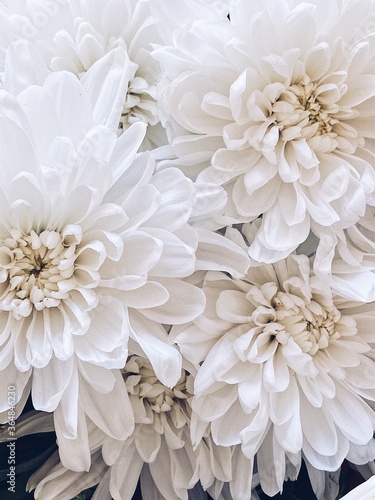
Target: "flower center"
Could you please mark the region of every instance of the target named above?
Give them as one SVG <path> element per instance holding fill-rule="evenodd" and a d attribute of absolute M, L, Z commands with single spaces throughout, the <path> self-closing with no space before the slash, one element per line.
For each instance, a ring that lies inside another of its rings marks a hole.
<path fill-rule="evenodd" d="M 296 297 L 296 301 L 291 301 L 291 296 L 279 291 L 275 296 L 272 302 L 275 312 L 275 337 L 278 342 L 283 345 L 287 343 L 289 336 L 293 336 L 294 341 L 297 343 L 303 352 L 313 355 L 320 349 L 324 349 L 328 347 L 330 341 L 340 338 L 340 334 L 335 326 L 340 322 L 341 314 L 334 305 L 330 311 L 314 300 L 308 303 L 302 304 Z"/>
<path fill-rule="evenodd" d="M 180 408 L 181 403 L 187 400 L 191 396 L 187 390 L 187 373 L 183 372 L 180 379 L 173 388 L 169 388 L 163 385 L 157 378 L 148 360 L 133 355 L 128 361 L 124 369 L 123 374 L 124 380 L 129 394 L 139 400 L 141 400 L 146 408 L 146 414 L 148 409 L 157 414 L 167 414 L 172 410 L 182 415 Z M 181 419 L 185 422 L 185 418 Z"/>
<path fill-rule="evenodd" d="M 272 345 L 274 350 L 276 341 L 279 346 L 287 345 L 290 338 L 299 346 L 302 352 L 313 356 L 320 350 L 328 349 L 331 341 L 341 338 L 341 332 L 345 332 L 345 336 L 351 336 L 356 334 L 356 322 L 346 316 L 344 317 L 332 302 L 327 304 L 323 303 L 318 296 L 313 296 L 311 300 L 305 300 L 299 296 L 279 290 L 275 283 L 267 283 L 260 288 L 252 285 L 246 297 L 256 306 L 252 316 L 255 328 L 250 348 L 254 347 L 256 353 L 262 352 Z"/>
<path fill-rule="evenodd" d="M 134 74 L 133 79 L 129 82 L 128 89 L 120 120 L 119 129 L 121 130 L 125 129 L 131 124 L 141 121 L 147 124 L 154 125 L 158 122 L 158 112 L 155 91 L 156 93 L 156 86 L 150 86 L 146 80 Z"/>
<path fill-rule="evenodd" d="M 251 147 L 260 152 L 272 163 L 276 163 L 284 151 L 285 145 L 292 141 L 306 140 L 312 149 L 321 148 L 326 151 L 332 151 L 338 148 L 344 151 L 353 153 L 357 148 L 364 145 L 364 140 L 352 126 L 348 123 L 348 119 L 356 116 L 356 110 L 348 108 L 340 109 L 340 100 L 347 91 L 347 87 L 344 83 L 344 76 L 338 73 L 334 73 L 318 81 L 312 81 L 307 74 L 298 77 L 288 86 L 280 82 L 276 82 L 266 85 L 262 91 L 256 90 L 252 92 L 246 104 L 251 126 L 247 123 L 241 124 L 226 130 L 226 141 L 229 148 L 242 148 L 246 141 Z M 238 140 L 243 135 L 244 139 Z"/>
<path fill-rule="evenodd" d="M 82 232 L 80 226 L 66 226 L 62 233 L 55 231 L 45 230 L 38 234 L 33 230 L 28 235 L 17 229 L 12 229 L 9 237 L 0 241 L 0 309 L 5 310 L 12 310 L 16 317 L 26 317 L 31 313 L 33 308 L 40 310 L 46 307 L 58 307 L 61 300 L 68 298 L 72 286 L 66 286 L 67 282 L 72 279 L 75 268 L 75 262 L 77 257 L 76 248 L 82 237 Z M 61 286 L 64 281 L 65 286 Z"/>
<path fill-rule="evenodd" d="M 319 96 L 326 92 L 329 85 L 318 85 L 318 83 L 312 83 L 308 77 L 306 77 L 297 83 L 292 85 L 281 93 L 277 101 L 273 104 L 271 116 L 278 125 L 281 131 L 289 127 L 293 127 L 298 126 L 299 128 L 312 127 L 312 135 L 325 135 L 329 134 L 332 138 L 338 136 L 333 130 L 334 125 L 339 122 L 332 115 L 338 112 L 339 108 L 335 101 L 325 100 L 321 100 Z"/>

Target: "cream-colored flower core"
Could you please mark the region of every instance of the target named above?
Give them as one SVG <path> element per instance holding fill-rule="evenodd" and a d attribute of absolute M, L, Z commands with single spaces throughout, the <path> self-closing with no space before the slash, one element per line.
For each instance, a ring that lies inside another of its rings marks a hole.
<path fill-rule="evenodd" d="M 154 413 L 154 426 L 161 430 L 160 426 L 162 414 L 168 418 L 172 418 L 174 424 L 177 428 L 181 428 L 187 421 L 187 417 L 182 413 L 181 403 L 187 400 L 191 395 L 187 390 L 187 374 L 184 370 L 176 385 L 172 388 L 166 387 L 158 380 L 152 367 L 149 361 L 144 358 L 136 356 L 132 356 L 127 363 L 124 370 L 123 375 L 128 392 L 131 395 L 142 401 L 145 407 L 146 413 L 150 417 L 150 411 Z M 152 422 L 143 422 L 147 424 Z"/>
<path fill-rule="evenodd" d="M 306 74 L 305 77 L 285 90 L 281 93 L 278 100 L 272 105 L 272 114 L 282 130 L 295 126 L 299 126 L 302 129 L 307 126 L 313 126 L 315 130 L 311 131 L 317 135 L 333 134 L 331 136 L 338 136 L 333 130 L 334 125 L 338 123 L 338 119 L 333 118 L 332 114 L 339 110 L 338 106 L 333 102 L 327 102 L 319 100 L 319 95 L 324 92 L 325 85 L 319 85 L 310 81 L 309 77 Z"/>
<path fill-rule="evenodd" d="M 259 335 L 263 336 L 262 344 L 267 338 L 270 343 L 276 340 L 280 345 L 286 345 L 290 336 L 295 342 L 300 347 L 301 351 L 312 356 L 319 350 L 327 348 L 331 340 L 336 340 L 340 338 L 340 323 L 343 327 L 341 314 L 334 305 L 326 307 L 315 300 L 306 303 L 299 297 L 277 291 L 270 301 L 267 310 L 261 305 L 253 314 L 254 322 L 262 328 L 255 341 L 260 342 Z M 255 287 L 250 293 L 259 293 L 259 289 Z M 354 321 L 351 329 L 355 334 L 355 326 Z M 272 289 L 274 285 L 269 284 L 268 293 Z M 262 287 L 268 288 L 266 284 Z"/>
<path fill-rule="evenodd" d="M 350 118 L 354 116 L 354 112 L 349 109 L 341 110 L 339 103 L 346 90 L 342 75 L 338 74 L 329 75 L 318 81 L 312 81 L 307 74 L 301 76 L 297 64 L 296 75 L 288 87 L 278 82 L 267 85 L 262 92 L 254 91 L 249 100 L 248 109 L 251 121 L 260 123 L 259 127 L 255 134 L 252 126 L 247 132 L 250 146 L 263 153 L 269 161 L 273 162 L 273 151 L 280 139 L 285 143 L 291 141 L 306 139 L 313 149 L 321 147 L 321 142 L 314 144 L 314 137 L 324 136 L 329 140 L 324 143 L 323 149 L 331 152 L 339 146 L 345 149 L 349 148 L 354 152 L 358 146 L 364 146 L 364 140 L 350 124 L 341 122 L 340 118 Z M 344 139 L 343 143 L 340 138 Z"/>
<path fill-rule="evenodd" d="M 64 228 L 62 232 L 47 230 L 42 231 L 38 234 L 32 230 L 28 235 L 17 229 L 11 230 L 10 236 L 0 242 L 0 280 L 1 286 L 0 301 L 2 310 L 11 310 L 16 318 L 29 316 L 34 308 L 39 311 L 47 307 L 57 307 L 62 300 L 69 298 L 71 290 L 76 287 L 80 279 L 79 274 L 76 269 L 79 259 L 77 255 L 77 247 L 82 239 L 82 231 L 79 226 L 71 225 Z M 81 270 L 81 278 L 87 283 L 88 273 Z M 93 286 L 95 281 L 91 275 Z"/>

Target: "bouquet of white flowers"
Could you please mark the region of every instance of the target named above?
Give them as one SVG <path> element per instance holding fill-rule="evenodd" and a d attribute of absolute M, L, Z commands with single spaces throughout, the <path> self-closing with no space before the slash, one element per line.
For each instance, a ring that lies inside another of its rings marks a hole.
<path fill-rule="evenodd" d="M 80 498 L 128 500 L 142 496 L 144 500 L 263 500 L 269 498 L 335 500 L 375 499 L 375 0 L 3 0 L 0 4 L 0 392 L 2 470 L 2 499 L 25 498 L 25 486 L 20 479 L 28 461 L 34 465 L 26 487 L 34 498 L 44 500 Z"/>

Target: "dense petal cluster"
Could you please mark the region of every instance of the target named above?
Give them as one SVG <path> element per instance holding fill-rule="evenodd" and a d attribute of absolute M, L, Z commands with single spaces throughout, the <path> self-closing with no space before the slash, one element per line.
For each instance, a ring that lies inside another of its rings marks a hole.
<path fill-rule="evenodd" d="M 115 131 L 99 125 L 80 129 L 81 141 L 76 145 L 74 115 L 65 115 L 62 106 L 73 106 L 77 97 L 81 102 L 81 123 L 93 121 L 88 94 L 84 86 L 70 73 L 49 75 L 43 87 L 31 87 L 22 92 L 17 100 L 4 91 L 1 96 L 2 122 L 6 131 L 1 138 L 1 154 L 3 178 L 0 194 L 0 268 L 1 376 L 4 381 L 1 397 L 2 415 L 6 418 L 8 385 L 16 384 L 18 408 L 20 413 L 32 385 L 33 404 L 39 410 L 54 411 L 59 439 L 83 437 L 85 431 L 77 429 L 85 412 L 103 429 L 116 436 L 132 432 L 133 418 L 121 403 L 115 419 L 122 421 L 121 427 L 112 430 L 107 426 L 105 412 L 101 415 L 94 407 L 108 404 L 105 393 L 111 400 L 118 376 L 111 371 L 125 365 L 129 337 L 134 347 L 149 356 L 161 380 L 170 385 L 178 379 L 181 367 L 180 355 L 167 341 L 167 334 L 161 323 L 179 323 L 197 316 L 204 307 L 204 294 L 195 286 L 181 280 L 195 271 L 195 252 L 199 235 L 186 224 L 194 205 L 194 186 L 179 170 L 170 169 L 153 176 L 155 162 L 147 153 L 136 157 L 145 133 L 144 124 L 135 124 L 117 140 Z M 63 102 L 56 104 L 55 113 L 62 119 L 41 125 L 32 102 L 37 94 L 42 108 L 50 102 L 51 93 L 60 93 Z M 35 140 L 35 134 L 45 129 L 43 150 Z M 92 402 L 92 388 L 101 393 L 97 403 Z M 74 467 L 87 467 L 87 448 L 86 458 Z M 50 136 L 49 127 L 57 134 Z"/>
<path fill-rule="evenodd" d="M 10 40 L 6 40 L 3 44 L 9 43 L 5 61 L 4 87 L 13 92 L 19 90 L 24 85 L 25 79 L 13 71 L 16 65 L 29 69 L 30 77 L 39 79 L 49 72 L 67 70 L 81 77 L 97 62 L 114 48 L 122 47 L 127 55 L 128 63 L 126 69 L 127 87 L 122 97 L 123 108 L 119 122 L 119 130 L 125 130 L 133 123 L 140 121 L 150 125 L 147 132 L 150 138 L 144 146 L 155 146 L 154 141 L 164 143 L 165 141 L 158 119 L 155 86 L 158 79 L 157 65 L 150 56 L 150 43 L 158 41 L 159 36 L 150 12 L 148 0 L 135 1 L 110 2 L 97 1 L 93 2 L 75 1 L 27 3 L 23 7 L 14 2 L 2 10 L 1 23 L 5 31 L 11 34 Z"/>
<path fill-rule="evenodd" d="M 187 499 L 189 490 L 200 480 L 205 489 L 211 486 L 217 480 L 219 492 L 224 482 L 229 480 L 231 474 L 230 463 L 231 449 L 216 446 L 208 433 L 198 447 L 194 450 L 190 437 L 190 427 L 191 413 L 190 401 L 192 397 L 193 379 L 184 369 L 174 388 L 168 388 L 158 380 L 148 360 L 138 356 L 131 356 L 122 372 L 136 422 L 134 433 L 127 440 L 115 441 L 91 428 L 90 436 L 94 467 L 84 476 L 87 485 L 96 483 L 99 471 L 102 478 L 93 498 L 101 499 L 109 494 L 116 500 L 127 500 L 132 498 L 140 476 L 143 498 L 152 498 L 156 491 L 166 500 Z M 75 473 L 63 468 L 61 464 L 52 462 L 37 473 L 38 481 L 33 478 L 33 484 L 38 484 L 35 494 L 35 498 L 49 498 L 58 491 L 61 499 L 69 499 L 80 491 L 80 481 L 83 477 L 83 473 Z M 56 471 L 59 477 L 56 482 Z"/>
<path fill-rule="evenodd" d="M 316 0 L 304 3 L 288 1 L 281 3 L 276 9 L 274 2 L 240 1 L 230 3 L 230 22 L 205 26 L 197 23 L 193 28 L 176 33 L 173 46 L 160 48 L 155 54 L 168 75 L 160 85 L 164 117 L 178 162 L 190 176 L 224 186 L 228 194 L 228 202 L 219 219 L 224 225 L 254 220 L 262 215 L 262 224 L 249 250 L 251 258 L 264 262 L 273 262 L 285 257 L 307 238 L 310 228 L 318 236 L 328 227 L 334 225 L 341 229 L 350 227 L 364 215 L 367 203 L 371 205 L 375 185 L 373 135 L 372 123 L 369 118 L 374 106 L 374 40 L 372 36 L 355 38 L 362 19 L 375 9 L 372 2 L 331 2 L 328 15 L 324 3 Z"/>
<path fill-rule="evenodd" d="M 41 78 L 50 71 L 69 71 L 81 77 L 97 62 L 114 48 L 122 47 L 126 51 L 128 63 L 125 69 L 127 84 L 123 97 L 123 108 L 119 122 L 119 132 L 127 129 L 130 125 L 139 121 L 148 124 L 147 134 L 141 149 L 149 149 L 166 144 L 166 139 L 158 114 L 156 85 L 162 76 L 159 65 L 151 56 L 152 44 L 163 44 L 164 34 L 171 30 L 168 18 L 164 19 L 163 25 L 159 27 L 160 19 L 152 13 L 154 1 L 146 0 L 122 0 L 114 2 L 99 0 L 88 2 L 84 0 L 63 0 L 52 2 L 45 0 L 34 2 L 28 0 L 24 2 L 11 2 L 5 7 L 0 7 L 0 25 L 3 33 L 0 45 L 7 50 L 2 59 L 5 69 L 4 86 L 9 91 L 19 91 L 25 84 L 25 72 L 29 73 L 29 78 L 36 80 L 30 83 L 39 83 Z M 218 19 L 224 16 L 222 2 L 212 2 L 209 6 L 200 0 L 192 2 L 181 2 L 181 14 L 187 27 L 196 14 Z M 14 72 L 15 67 L 22 67 L 22 72 Z"/>
<path fill-rule="evenodd" d="M 93 500 L 130 500 L 139 489 L 146 500 L 256 500 L 282 492 L 286 482 L 302 481 L 305 469 L 317 500 L 337 500 L 348 467 L 359 472 L 367 481 L 375 472 L 375 343 L 373 334 L 375 290 L 375 0 L 137 0 L 0 0 L 0 446 L 29 434 L 56 431 L 57 450 L 29 480 L 38 500 L 70 499 L 93 486 Z M 357 491 L 361 500 L 372 487 L 372 479 Z"/>
<path fill-rule="evenodd" d="M 334 297 L 329 287 L 309 272 L 309 262 L 307 256 L 292 256 L 275 264 L 250 268 L 244 280 L 234 280 L 221 273 L 207 273 L 204 288 L 207 301 L 206 310 L 190 327 L 177 333 L 175 338 L 185 356 L 196 365 L 203 361 L 195 380 L 193 408 L 200 420 L 211 423 L 213 440 L 218 445 L 229 446 L 241 443 L 243 453 L 250 459 L 256 455 L 260 479 L 264 491 L 272 495 L 281 490 L 285 476 L 286 462 L 299 463 L 302 455 L 315 468 L 327 471 L 337 471 L 345 457 L 356 463 L 365 463 L 375 457 L 373 438 L 375 419 L 369 401 L 374 401 L 374 364 L 371 346 L 371 335 L 373 308 Z M 199 426 L 193 438 L 199 442 Z"/>

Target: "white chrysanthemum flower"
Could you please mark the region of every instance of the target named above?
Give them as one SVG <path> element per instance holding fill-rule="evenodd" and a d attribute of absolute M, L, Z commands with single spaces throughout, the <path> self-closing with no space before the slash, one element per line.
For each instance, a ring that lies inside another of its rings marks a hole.
<path fill-rule="evenodd" d="M 119 123 L 120 130 L 125 130 L 132 124 L 140 121 L 149 125 L 142 149 L 149 149 L 166 144 L 165 133 L 159 122 L 156 94 L 156 85 L 161 75 L 159 65 L 150 55 L 151 44 L 163 44 L 163 33 L 170 33 L 182 23 L 188 27 L 195 15 L 223 17 L 223 2 L 211 3 L 206 6 L 202 0 L 186 1 L 180 0 L 179 5 L 181 19 L 173 26 L 170 21 L 177 21 L 170 15 L 163 19 L 161 29 L 157 26 L 159 21 L 152 16 L 149 0 L 122 0 L 118 1 L 94 0 L 88 2 L 84 0 L 59 0 L 52 2 L 45 0 L 29 1 L 21 2 L 15 1 L 9 3 L 8 8 L 0 8 L 0 23 L 2 34 L 0 38 L 0 45 L 7 50 L 7 59 L 5 65 L 4 85 L 7 90 L 18 89 L 25 85 L 25 70 L 29 71 L 29 78 L 41 79 L 46 72 L 66 70 L 81 76 L 95 63 L 114 48 L 123 47 L 126 51 L 130 61 L 127 76 L 127 88 L 123 97 L 123 110 Z"/>
<path fill-rule="evenodd" d="M 7 90 L 15 92 L 25 84 L 25 70 L 29 70 L 31 77 L 41 79 L 46 72 L 68 70 L 81 77 L 91 66 L 114 48 L 122 47 L 126 50 L 129 60 L 127 88 L 123 97 L 123 110 L 119 124 L 120 129 L 126 129 L 133 123 L 140 121 L 150 125 L 149 132 L 150 141 L 145 142 L 145 147 L 155 146 L 154 140 L 164 142 L 161 126 L 155 127 L 159 122 L 157 109 L 155 85 L 158 78 L 158 66 L 150 56 L 150 43 L 159 41 L 159 37 L 150 13 L 148 1 L 125 0 L 118 2 L 106 2 L 98 0 L 91 2 L 78 1 L 48 2 L 43 0 L 38 2 L 11 3 L 8 8 L 2 10 L 1 24 L 9 34 L 8 41 L 15 40 L 7 49 L 5 65 L 4 86 Z"/>
<path fill-rule="evenodd" d="M 270 263 L 285 257 L 305 240 L 311 228 L 319 237 L 320 231 L 334 224 L 340 228 L 351 227 L 364 213 L 375 187 L 373 138 L 375 95 L 375 40 L 373 36 L 356 37 L 367 17 L 375 12 L 373 1 L 331 1 L 329 5 L 319 0 L 303 2 L 288 0 L 282 2 L 237 0 L 230 3 L 230 22 L 214 23 L 196 23 L 191 30 L 181 30 L 175 34 L 173 47 L 159 48 L 154 54 L 166 72 L 166 78 L 160 85 L 162 111 L 178 162 L 191 177 L 224 185 L 229 197 L 228 204 L 220 219 L 223 225 L 254 220 L 262 215 L 262 224 L 249 250 L 252 259 Z"/>
<path fill-rule="evenodd" d="M 261 486 L 268 495 L 276 494 L 282 487 L 288 463 L 298 466 L 302 454 L 316 470 L 337 471 L 345 457 L 354 463 L 366 463 L 375 457 L 373 434 L 375 426 L 375 413 L 367 402 L 375 399 L 375 366 L 371 349 L 374 312 L 372 305 L 362 305 L 334 297 L 329 286 L 311 274 L 307 256 L 290 255 L 287 259 L 274 264 L 250 268 L 244 280 L 234 280 L 222 273 L 207 273 L 204 289 L 207 301 L 205 312 L 184 331 L 178 331 L 174 336 L 183 354 L 197 365 L 203 361 L 195 380 L 193 407 L 193 427 L 197 425 L 194 439 L 199 441 L 203 421 L 211 424 L 211 430 L 214 442 L 219 445 L 229 446 L 241 443 L 243 453 L 251 459 L 256 455 Z"/>
<path fill-rule="evenodd" d="M 100 483 L 92 499 L 107 498 L 108 494 L 116 500 L 131 500 L 140 478 L 143 498 L 162 498 L 166 500 L 187 499 L 189 490 L 200 480 L 205 489 L 211 486 L 216 480 L 218 484 L 217 499 L 224 482 L 231 478 L 231 448 L 216 447 L 209 435 L 205 436 L 199 446 L 194 451 L 190 437 L 191 408 L 189 403 L 192 397 L 193 379 L 184 369 L 174 388 L 168 388 L 158 380 L 149 361 L 138 356 L 131 356 L 123 370 L 123 377 L 130 399 L 136 423 L 134 433 L 127 439 L 115 441 L 92 426 L 90 435 L 93 458 L 91 470 L 87 473 L 75 473 L 66 469 L 55 460 L 45 464 L 32 478 L 29 486 L 35 488 L 35 498 L 47 500 L 54 498 L 57 491 L 61 499 L 69 499 L 82 491 L 82 484 L 86 487 Z"/>
<path fill-rule="evenodd" d="M 169 169 L 154 175 L 154 159 L 147 153 L 138 155 L 137 151 L 144 137 L 146 126 L 142 123 L 135 124 L 117 139 L 116 133 L 121 104 L 115 97 L 121 94 L 126 81 L 121 70 L 125 57 L 122 49 L 115 49 L 90 70 L 81 81 L 69 72 L 56 72 L 49 75 L 42 87 L 32 86 L 20 93 L 17 99 L 4 91 L 0 93 L 0 119 L 4 130 L 0 139 L 0 158 L 2 169 L 0 196 L 0 328 L 1 419 L 7 419 L 7 387 L 15 384 L 19 414 L 31 389 L 34 408 L 54 413 L 61 455 L 65 463 L 76 469 L 86 469 L 89 462 L 84 414 L 112 437 L 124 437 L 133 431 L 133 418 L 117 369 L 125 365 L 129 336 L 132 350 L 148 356 L 159 378 L 167 385 L 173 385 L 180 377 L 181 355 L 168 342 L 168 336 L 162 324 L 177 324 L 194 318 L 204 309 L 204 296 L 201 290 L 182 279 L 195 271 L 199 234 L 186 223 L 193 210 L 195 195 L 193 184 L 178 169 Z"/>

